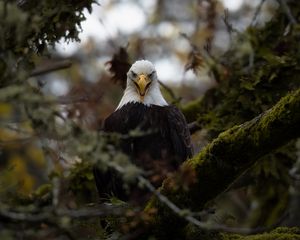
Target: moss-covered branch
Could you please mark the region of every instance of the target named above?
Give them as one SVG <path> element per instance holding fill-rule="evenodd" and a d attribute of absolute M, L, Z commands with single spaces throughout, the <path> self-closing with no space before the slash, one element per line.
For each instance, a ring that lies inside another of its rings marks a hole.
<path fill-rule="evenodd" d="M 231 240 L 265 240 L 282 239 L 280 240 L 300 239 L 300 229 L 297 227 L 290 227 L 292 228 L 284 227 L 279 227 L 268 233 L 264 233 L 246 236 L 242 236 L 237 234 L 230 234 L 226 233 L 220 234 L 220 238 L 218 239 Z"/>
<path fill-rule="evenodd" d="M 217 104 L 216 100 L 214 98 L 215 93 L 218 89 L 213 88 L 209 90 L 208 89 L 204 95 L 192 101 L 191 101 L 184 105 L 180 107 L 180 108 L 184 115 L 188 123 L 193 122 L 198 120 L 199 116 L 205 113 L 211 108 Z"/>
<path fill-rule="evenodd" d="M 211 140 L 216 138 L 218 134 L 236 125 L 250 120 L 262 112 L 270 108 L 278 102 L 281 97 L 285 96 L 288 92 L 296 90 L 300 87 L 299 75 L 300 71 L 299 45 L 298 41 L 300 33 L 296 28 L 292 27 L 288 34 L 284 35 L 290 20 L 285 11 L 280 8 L 278 8 L 272 20 L 260 28 L 249 26 L 246 31 L 237 35 L 231 45 L 231 48 L 221 56 L 216 57 L 216 61 L 212 66 L 207 62 L 210 67 L 210 70 L 217 83 L 215 87 L 196 99 L 182 106 L 181 109 L 189 123 L 196 121 L 199 128 L 207 130 L 207 137 Z M 289 1 L 288 6 L 292 11 L 292 16 L 298 16 L 300 13 L 299 3 L 296 1 Z M 247 51 L 241 46 L 247 46 Z"/>
<path fill-rule="evenodd" d="M 189 122 L 191 122 L 196 121 L 197 117 L 199 113 L 198 113 L 201 106 L 202 98 L 198 98 L 200 99 L 196 99 L 188 103 L 182 107 L 181 106 L 181 110 L 185 116 L 186 120 Z"/>
<path fill-rule="evenodd" d="M 261 157 L 269 153 L 273 150 L 285 144 L 300 135 L 300 88 L 298 90 L 282 98 L 274 107 L 257 117 L 241 125 L 232 128 L 222 133 L 198 154 L 183 164 L 195 170 L 197 182 L 191 185 L 188 190 L 182 188 L 169 183 L 174 182 L 174 179 L 166 179 L 161 189 L 161 193 L 167 196 L 176 204 L 182 208 L 188 208 L 194 210 L 201 210 L 207 202 L 221 193 L 240 175 L 244 172 Z M 158 215 L 153 218 L 154 227 L 161 238 L 168 236 L 170 238 L 175 238 L 184 233 L 185 222 L 180 217 L 176 216 L 164 205 L 156 199 L 152 199 L 148 206 L 158 208 Z M 169 226 L 172 226 L 171 230 Z"/>

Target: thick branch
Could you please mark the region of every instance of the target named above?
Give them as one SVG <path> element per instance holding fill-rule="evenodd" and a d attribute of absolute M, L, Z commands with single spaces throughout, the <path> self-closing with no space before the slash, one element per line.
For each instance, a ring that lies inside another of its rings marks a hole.
<path fill-rule="evenodd" d="M 193 158 L 183 164 L 195 170 L 197 179 L 197 183 L 190 186 L 189 190 L 185 190 L 178 186 L 174 189 L 174 184 L 168 184 L 175 179 L 166 179 L 161 189 L 161 193 L 166 196 L 176 204 L 182 208 L 191 208 L 193 211 L 202 209 L 207 202 L 226 190 L 232 182 L 252 165 L 261 157 L 269 153 L 273 150 L 285 144 L 289 141 L 300 136 L 300 89 L 283 98 L 272 108 L 263 114 L 241 125 L 232 128 L 222 133 L 211 143 Z M 179 231 L 184 229 L 185 223 L 181 218 L 177 216 L 156 198 L 153 198 L 151 202 L 148 204 L 148 208 L 154 207 L 158 209 L 158 215 L 154 217 L 153 225 L 162 239 L 167 236 L 171 238 L 184 233 Z M 169 226 L 172 226 L 171 230 Z"/>

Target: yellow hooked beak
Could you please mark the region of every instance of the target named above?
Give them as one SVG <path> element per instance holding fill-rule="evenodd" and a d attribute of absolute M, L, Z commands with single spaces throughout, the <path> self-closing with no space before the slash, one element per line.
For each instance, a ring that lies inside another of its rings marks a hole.
<path fill-rule="evenodd" d="M 148 76 L 144 75 L 145 74 L 140 74 L 134 82 L 140 95 L 141 99 L 143 99 L 150 85 L 151 81 Z"/>

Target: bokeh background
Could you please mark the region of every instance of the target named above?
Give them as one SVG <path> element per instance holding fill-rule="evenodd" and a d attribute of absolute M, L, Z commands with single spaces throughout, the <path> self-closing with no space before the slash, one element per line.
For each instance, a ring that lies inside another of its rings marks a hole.
<path fill-rule="evenodd" d="M 25 39 L 26 44 L 35 44 L 34 49 L 7 44 L 0 51 L 0 73 L 2 69 L 2 59 L 7 65 L 3 79 L 21 79 L 26 79 L 26 86 L 33 90 L 28 94 L 24 94 L 22 84 L 16 80 L 10 88 L 8 83 L 1 83 L 0 102 L 1 125 L 0 136 L 0 210 L 29 211 L 51 206 L 75 209 L 98 201 L 90 164 L 99 150 L 91 155 L 89 147 L 103 144 L 93 133 L 101 129 L 103 121 L 116 107 L 122 95 L 125 74 L 118 75 L 127 65 L 139 59 L 147 59 L 153 62 L 157 70 L 163 93 L 168 101 L 182 108 L 188 103 L 208 94 L 212 88 L 217 93 L 205 106 L 203 117 L 197 116 L 201 126 L 192 136 L 195 154 L 222 131 L 252 118 L 274 105 L 279 98 L 291 90 L 299 88 L 299 80 L 295 77 L 288 83 L 281 81 L 279 72 L 293 59 L 296 67 L 300 60 L 295 56 L 281 55 L 268 49 L 268 42 L 258 51 L 260 42 L 255 36 L 265 36 L 260 32 L 274 17 L 281 5 L 275 0 L 131 0 L 99 0 L 88 8 L 76 9 L 75 16 L 84 20 L 73 29 L 67 30 L 65 34 L 46 33 L 35 42 L 31 42 L 32 35 L 23 34 L 27 26 L 21 20 L 27 18 L 11 6 L 15 14 L 10 21 Z M 221 195 L 208 206 L 216 210 L 214 214 L 207 216 L 206 221 L 234 227 L 245 227 L 254 228 L 274 225 L 284 216 L 286 209 L 299 210 L 299 188 L 289 173 L 299 171 L 299 142 L 293 141 L 281 149 L 267 156 L 236 181 L 225 194 Z M 2 222 L 0 216 L 0 239 L 34 239 L 36 235 L 50 240 L 61 235 L 46 224 L 29 230 L 27 225 L 14 232 L 15 225 Z M 75 232 L 77 237 L 107 235 L 96 230 L 99 224 L 94 221 L 73 223 L 70 218 L 63 218 L 65 228 Z M 299 225 L 299 215 L 292 219 L 283 219 L 280 223 L 287 225 Z M 16 1 L 18 6 L 35 14 L 33 6 L 22 5 L 27 1 Z M 270 46 L 275 45 L 277 33 L 274 29 L 275 39 L 270 38 Z M 80 133 L 76 126 L 88 131 L 86 135 Z M 291 55 L 294 51 L 285 46 L 286 51 Z M 39 29 L 38 23 L 29 28 Z M 61 23 L 55 26 L 61 31 Z M 254 84 L 251 79 L 258 79 Z M 263 54 L 267 55 L 262 62 Z M 39 22 L 38 16 L 34 21 Z"/>
<path fill-rule="evenodd" d="M 196 1 L 132 1 L 100 1 L 92 5 L 92 13 L 85 9 L 83 12 L 86 18 L 81 24 L 81 31 L 78 36 L 81 42 L 60 40 L 51 50 L 51 55 L 60 60 L 69 59 L 74 63 L 68 72 L 58 72 L 39 77 L 38 81 L 43 85 L 43 89 L 49 93 L 58 96 L 69 94 L 81 84 L 85 87 L 97 85 L 98 87 L 91 87 L 87 92 L 92 95 L 100 95 L 105 104 L 97 105 L 101 109 L 94 110 L 90 113 L 81 114 L 92 124 L 104 115 L 113 111 L 122 94 L 122 89 L 106 80 L 110 76 L 108 63 L 114 53 L 118 53 L 120 47 L 126 49 L 131 63 L 139 59 L 148 59 L 154 63 L 160 80 L 175 91 L 177 97 L 184 103 L 194 99 L 216 85 L 215 79 L 210 73 L 210 68 L 207 64 L 205 59 L 197 59 L 203 63 L 200 69 L 194 70 L 190 58 L 196 47 L 199 52 L 199 58 L 208 58 L 212 56 L 217 59 L 229 49 L 233 40 L 224 21 L 226 16 L 236 31 L 242 32 L 249 26 L 262 26 L 271 18 L 278 6 L 277 1 L 265 1 L 260 10 L 259 14 L 255 14 L 262 1 L 252 0 Z M 252 51 L 246 40 L 242 45 L 243 51 Z M 173 96 L 166 95 L 169 101 L 174 101 Z M 101 80 L 105 87 L 99 87 Z"/>

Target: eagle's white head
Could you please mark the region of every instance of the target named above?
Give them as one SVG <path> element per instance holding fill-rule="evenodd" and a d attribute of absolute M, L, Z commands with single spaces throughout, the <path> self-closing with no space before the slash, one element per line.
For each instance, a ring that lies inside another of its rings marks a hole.
<path fill-rule="evenodd" d="M 144 60 L 139 60 L 134 63 L 129 70 L 127 74 L 127 83 L 125 91 L 123 96 L 116 110 L 119 109 L 126 104 L 132 102 L 139 102 L 144 104 L 148 106 L 151 105 L 155 105 L 164 106 L 169 105 L 164 98 L 161 93 L 156 71 L 154 65 L 150 61 Z"/>

